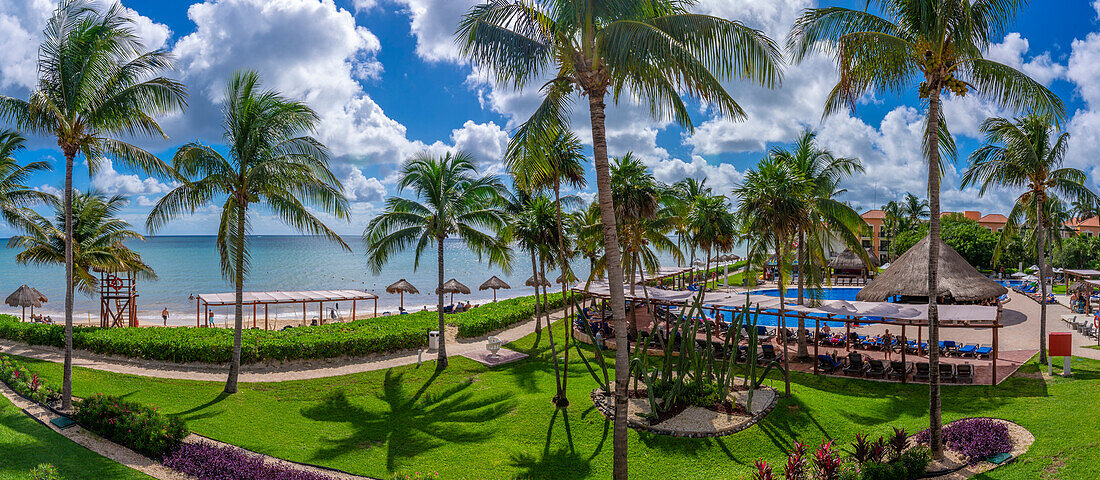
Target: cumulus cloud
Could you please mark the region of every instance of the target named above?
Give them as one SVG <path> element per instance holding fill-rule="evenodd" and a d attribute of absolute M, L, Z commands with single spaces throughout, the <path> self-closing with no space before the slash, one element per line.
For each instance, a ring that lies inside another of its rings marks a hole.
<path fill-rule="evenodd" d="M 91 178 L 91 186 L 96 189 L 106 194 L 139 195 L 154 195 L 158 196 L 168 192 L 178 184 L 167 184 L 153 178 L 147 177 L 143 178 L 134 174 L 125 174 L 117 171 L 110 159 L 102 159 L 96 174 Z"/>
<path fill-rule="evenodd" d="M 467 152 L 474 156 L 481 166 L 489 167 L 501 164 L 506 151 L 509 138 L 509 134 L 493 122 L 481 123 L 476 123 L 468 119 L 461 128 L 452 130 L 451 138 L 454 149 Z"/>
<path fill-rule="evenodd" d="M 373 177 L 367 178 L 360 169 L 353 165 L 349 164 L 342 164 L 333 168 L 333 172 L 340 178 L 344 188 L 344 194 L 350 202 L 374 202 L 383 199 L 387 191 L 384 185 L 377 178 Z"/>
<path fill-rule="evenodd" d="M 1030 48 L 1030 42 L 1018 32 L 1011 32 L 999 43 L 992 45 L 987 53 L 987 58 L 1021 70 L 1035 80 L 1045 85 L 1049 85 L 1054 80 L 1062 77 L 1066 72 L 1066 66 L 1053 61 L 1048 51 L 1025 60 L 1025 56 Z"/>
<path fill-rule="evenodd" d="M 419 57 L 430 62 L 438 62 L 442 61 L 460 63 L 464 63 L 454 39 L 454 33 L 457 28 L 459 19 L 472 6 L 482 2 L 482 0 L 395 0 L 404 7 L 410 19 L 410 28 L 417 41 L 416 52 Z"/>

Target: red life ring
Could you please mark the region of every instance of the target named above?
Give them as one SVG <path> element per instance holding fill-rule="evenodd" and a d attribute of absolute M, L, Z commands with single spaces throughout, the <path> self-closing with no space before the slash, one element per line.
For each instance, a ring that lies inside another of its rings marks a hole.
<path fill-rule="evenodd" d="M 120 283 L 119 282 L 117 278 L 112 277 L 108 282 L 108 285 L 113 288 L 118 288 Z"/>
<path fill-rule="evenodd" d="M 1094 315 L 1094 329 L 1100 330 L 1100 312 L 1098 312 L 1098 313 Z"/>

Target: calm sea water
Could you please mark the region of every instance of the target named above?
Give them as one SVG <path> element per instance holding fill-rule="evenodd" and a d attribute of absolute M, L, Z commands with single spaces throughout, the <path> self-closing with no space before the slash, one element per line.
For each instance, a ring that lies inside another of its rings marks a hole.
<path fill-rule="evenodd" d="M 360 237 L 344 238 L 353 251 L 347 252 L 322 239 L 302 236 L 257 236 L 250 239 L 251 271 L 245 284 L 245 291 L 360 289 L 379 295 L 379 312 L 398 309 L 399 297 L 385 293 L 385 287 L 404 277 L 420 290 L 421 294 L 404 296 L 405 308 L 418 309 L 423 305 L 436 305 L 434 291 L 437 281 L 436 256 L 434 250 L 426 252 L 415 270 L 412 249 L 393 258 L 378 276 L 369 271 Z M 160 309 L 167 307 L 178 324 L 193 322 L 195 305 L 188 297 L 192 294 L 233 292 L 233 286 L 222 277 L 214 236 L 156 236 L 141 242 L 132 242 L 127 245 L 138 251 L 160 278 L 155 281 L 140 281 L 138 305 L 140 316 L 159 320 Z M 479 291 L 478 287 L 492 275 L 497 275 L 514 288 L 498 291 L 498 299 L 530 294 L 532 289 L 523 284 L 531 275 L 529 257 L 519 251 L 515 252 L 515 264 L 510 274 L 482 262 L 460 242 L 448 240 L 445 244 L 445 279 L 455 278 L 470 288 L 473 294 L 454 298 L 481 303 L 492 300 L 493 290 Z M 18 250 L 3 248 L 0 257 L 0 295 L 6 296 L 24 283 L 38 289 L 50 299 L 41 311 L 57 316 L 64 308 L 63 266 L 38 267 L 18 264 L 14 257 Z M 98 297 L 85 296 L 77 292 L 75 312 L 78 321 L 85 321 L 89 311 L 94 319 L 98 314 Z M 588 275 L 588 265 L 585 261 L 573 263 L 574 272 L 582 279 Z M 294 307 L 287 306 L 275 313 L 294 314 Z M 19 312 L 12 307 L 0 306 L 0 312 Z M 663 258 L 663 264 L 675 265 L 671 258 Z M 556 269 L 546 275 L 552 279 L 558 276 Z M 346 315 L 351 305 L 339 305 Z M 360 302 L 359 309 L 373 307 Z"/>

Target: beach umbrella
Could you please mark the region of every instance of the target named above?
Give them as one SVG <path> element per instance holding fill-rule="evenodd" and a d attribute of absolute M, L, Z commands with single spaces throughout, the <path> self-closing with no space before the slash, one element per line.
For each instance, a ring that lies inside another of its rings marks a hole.
<path fill-rule="evenodd" d="M 535 274 L 537 275 L 533 275 L 526 280 L 525 285 L 534 287 L 541 286 L 550 286 L 551 284 L 541 275 Z"/>
<path fill-rule="evenodd" d="M 494 275 L 480 286 L 479 289 L 481 291 L 488 289 L 492 289 L 494 293 L 494 297 L 493 301 L 496 302 L 497 300 L 497 290 L 502 288 L 505 289 L 509 289 L 512 287 Z"/>
<path fill-rule="evenodd" d="M 451 304 L 454 305 L 453 298 L 455 293 L 470 294 L 471 292 L 469 288 L 453 278 L 443 284 L 442 288 L 437 288 L 436 293 L 451 293 Z"/>
<path fill-rule="evenodd" d="M 33 319 L 33 307 L 41 307 L 42 303 L 49 301 L 46 297 L 34 288 L 24 284 L 6 298 L 5 303 L 10 306 L 15 307 L 21 307 L 23 310 L 23 319 L 25 322 L 26 307 L 31 307 L 31 313 Z"/>
<path fill-rule="evenodd" d="M 1011 277 L 1016 278 L 1022 278 L 1028 275 L 1022 272 L 1016 272 L 1012 274 L 1011 273 Z"/>
<path fill-rule="evenodd" d="M 418 289 L 406 280 L 403 278 L 398 281 L 386 287 L 386 292 L 391 294 L 398 293 L 400 294 L 400 304 L 402 310 L 403 308 L 403 295 L 407 292 L 411 294 L 419 294 Z"/>
<path fill-rule="evenodd" d="M 573 271 L 568 271 L 558 276 L 555 281 L 556 284 L 570 284 L 578 280 L 572 272 Z"/>

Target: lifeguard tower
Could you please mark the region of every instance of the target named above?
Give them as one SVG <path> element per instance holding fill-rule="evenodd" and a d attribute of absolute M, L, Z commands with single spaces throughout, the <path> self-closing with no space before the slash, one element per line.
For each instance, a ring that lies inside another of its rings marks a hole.
<path fill-rule="evenodd" d="M 100 279 L 100 297 L 101 317 L 101 327 L 106 328 L 131 326 L 138 327 L 136 279 L 131 271 L 98 271 Z"/>

